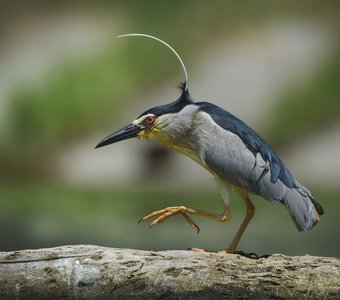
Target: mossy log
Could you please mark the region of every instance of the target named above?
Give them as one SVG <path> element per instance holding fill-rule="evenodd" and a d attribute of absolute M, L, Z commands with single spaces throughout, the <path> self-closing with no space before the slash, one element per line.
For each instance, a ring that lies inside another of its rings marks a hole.
<path fill-rule="evenodd" d="M 127 249 L 118 249 L 87 245 L 75 245 L 44 249 L 0 252 L 0 299 L 144 299 L 156 298 L 169 299 L 283 299 L 340 299 L 340 260 L 335 258 L 307 256 L 292 257 L 276 254 L 268 258 L 252 259 L 235 254 L 200 253 L 188 251 L 162 251 L 158 252 Z"/>

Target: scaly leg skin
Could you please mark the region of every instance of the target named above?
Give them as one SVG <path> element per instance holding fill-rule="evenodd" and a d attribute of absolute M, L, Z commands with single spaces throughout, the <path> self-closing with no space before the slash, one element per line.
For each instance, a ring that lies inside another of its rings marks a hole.
<path fill-rule="evenodd" d="M 154 212 L 142 218 L 139 222 L 146 221 L 154 217 L 158 217 L 152 222 L 151 221 L 150 227 L 156 225 L 177 214 L 181 214 L 185 219 L 189 223 L 193 229 L 197 229 L 198 234 L 199 232 L 199 228 L 197 224 L 187 215 L 189 214 L 198 215 L 203 217 L 221 222 L 225 222 L 230 220 L 229 208 L 225 207 L 225 211 L 221 214 L 217 214 L 204 211 L 183 206 L 175 206 L 173 207 L 168 207 L 164 209 Z"/>
<path fill-rule="evenodd" d="M 248 195 L 248 193 L 244 192 L 239 192 L 241 196 L 245 202 L 247 211 L 245 217 L 232 242 L 227 250 L 231 250 L 234 253 L 240 240 L 245 230 L 253 217 L 255 212 L 255 208 Z"/>
<path fill-rule="evenodd" d="M 182 206 L 167 207 L 167 208 L 154 212 L 142 218 L 139 222 L 146 221 L 154 217 L 158 217 L 152 222 L 151 221 L 150 227 L 158 224 L 164 221 L 170 217 L 177 214 L 181 214 L 191 226 L 199 232 L 199 226 L 187 215 L 190 214 L 197 215 L 220 222 L 224 222 L 229 221 L 231 217 L 229 207 L 229 206 L 225 201 L 224 209 L 224 213 L 218 214 L 208 212 Z M 243 190 L 235 188 L 245 202 L 247 210 L 246 216 L 245 217 L 229 247 L 226 249 L 215 251 L 205 249 L 195 248 L 190 248 L 189 250 L 197 252 L 206 252 L 226 254 L 227 253 L 237 253 L 245 256 L 251 258 L 258 258 L 257 254 L 251 253 L 235 252 L 238 244 L 243 234 L 249 223 L 253 217 L 255 212 L 255 208 L 249 197 L 247 192 Z"/>
<path fill-rule="evenodd" d="M 228 253 L 236 253 L 235 251 L 240 240 L 243 234 L 249 223 L 253 217 L 255 212 L 255 208 L 248 195 L 249 194 L 245 192 L 240 190 L 237 190 L 245 202 L 247 208 L 247 212 L 245 217 L 240 227 L 230 245 L 227 249 L 216 251 L 212 251 L 204 249 L 197 248 L 193 248 L 189 249 L 192 251 L 199 252 L 209 252 L 225 254 Z M 254 253 L 247 253 L 239 252 L 237 253 L 247 257 L 252 258 L 258 258 L 258 256 Z"/>

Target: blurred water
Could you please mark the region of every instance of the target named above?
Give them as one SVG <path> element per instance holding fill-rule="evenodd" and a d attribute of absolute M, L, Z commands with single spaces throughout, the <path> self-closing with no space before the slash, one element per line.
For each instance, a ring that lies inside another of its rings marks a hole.
<path fill-rule="evenodd" d="M 226 223 L 220 223 L 193 216 L 201 230 L 198 235 L 181 216 L 175 216 L 150 230 L 148 222 L 139 224 L 136 222 L 143 216 L 151 212 L 168 206 L 181 205 L 217 212 L 222 210 L 222 201 L 216 193 L 206 192 L 147 192 L 142 190 L 128 191 L 98 191 L 66 189 L 48 189 L 29 186 L 19 192 L 10 188 L 0 193 L 3 203 L 0 215 L 0 250 L 7 250 L 45 247 L 72 244 L 97 244 L 112 247 L 159 250 L 172 249 L 186 249 L 190 247 L 201 247 L 211 249 L 222 249 L 228 246 L 236 232 L 245 214 L 245 207 L 242 200 L 236 195 L 231 196 L 232 220 Z M 317 226 L 312 230 L 298 233 L 286 209 L 281 205 L 275 205 L 257 197 L 252 197 L 256 210 L 255 216 L 246 231 L 239 247 L 240 250 L 262 254 L 275 253 L 283 253 L 289 255 L 302 255 L 306 254 L 340 257 L 340 241 L 339 237 L 337 212 L 339 208 L 339 201 L 334 201 L 340 196 L 320 195 L 320 200 L 326 212 Z M 19 197 L 26 194 L 30 197 Z"/>

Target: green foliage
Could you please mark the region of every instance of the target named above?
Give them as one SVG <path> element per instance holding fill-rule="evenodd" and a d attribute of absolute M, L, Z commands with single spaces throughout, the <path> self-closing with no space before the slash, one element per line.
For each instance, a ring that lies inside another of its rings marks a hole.
<path fill-rule="evenodd" d="M 232 221 L 225 223 L 220 223 L 195 216 L 193 218 L 201 228 L 200 235 L 193 230 L 179 214 L 150 230 L 148 222 L 139 224 L 136 222 L 143 216 L 151 212 L 168 206 L 181 205 L 218 213 L 222 211 L 223 203 L 215 191 L 206 192 L 202 191 L 153 192 L 145 189 L 123 190 L 114 190 L 76 188 L 29 184 L 22 184 L 19 190 L 15 184 L 1 185 L 0 194 L 1 203 L 0 218 L 0 250 L 8 250 L 30 248 L 37 248 L 69 244 L 96 244 L 104 246 L 159 250 L 163 249 L 185 249 L 192 246 L 213 249 L 221 249 L 228 245 L 245 215 L 245 206 L 242 200 L 233 192 L 231 201 Z M 334 238 L 338 233 L 338 219 L 339 201 L 335 201 L 340 195 L 324 194 L 314 191 L 326 211 L 320 222 L 312 231 L 298 233 L 286 209 L 281 205 L 275 205 L 258 197 L 252 197 L 257 211 L 241 242 L 240 250 L 255 252 L 261 254 L 277 252 L 294 255 L 304 254 L 321 255 L 339 256 L 340 242 Z"/>
<path fill-rule="evenodd" d="M 291 142 L 306 134 L 322 129 L 330 123 L 339 120 L 340 110 L 340 57 L 338 53 L 322 67 L 320 71 L 316 72 L 308 81 L 296 86 L 285 94 L 280 102 L 271 113 L 272 117 L 268 123 L 270 124 L 267 135 L 274 144 L 279 145 L 283 145 Z"/>
<path fill-rule="evenodd" d="M 106 52 L 86 60 L 76 60 L 57 67 L 42 82 L 40 86 L 20 86 L 12 92 L 10 122 L 5 136 L 0 136 L 0 162 L 2 166 L 1 173 L 8 174 L 13 173 L 17 176 L 38 174 L 43 167 L 36 158 L 43 157 L 47 160 L 50 153 L 57 150 L 70 140 L 89 133 L 118 116 L 127 99 L 149 87 L 155 85 L 162 79 L 179 70 L 178 62 L 160 45 L 151 44 L 147 41 L 129 40 L 118 40 L 112 37 L 113 43 Z M 238 28 L 267 20 L 292 11 L 292 6 L 302 14 L 306 5 L 298 5 L 294 2 L 282 6 L 272 5 L 261 6 L 248 0 L 246 5 L 235 2 L 222 2 L 215 6 L 205 1 L 190 2 L 177 1 L 167 2 L 141 1 L 128 2 L 122 4 L 106 2 L 100 4 L 107 6 L 107 10 L 114 8 L 129 20 L 127 31 L 145 32 L 163 37 L 176 46 L 180 53 L 191 53 L 189 57 L 183 57 L 187 65 L 193 55 L 216 40 L 220 40 L 232 32 L 234 27 Z M 315 121 L 315 116 L 310 110 L 306 113 L 304 105 L 289 104 L 273 114 L 280 121 L 272 127 L 280 134 L 288 136 L 297 122 L 290 122 L 290 126 L 286 126 L 287 115 L 291 118 L 291 111 L 296 112 L 293 118 L 298 119 L 299 114 L 310 114 L 310 120 Z M 306 101 L 311 110 L 318 111 L 318 101 L 311 102 Z M 325 5 L 318 5 L 318 9 L 309 7 L 311 11 L 327 10 Z M 322 94 L 328 88 L 325 84 L 318 92 Z M 291 103 L 296 103 L 292 96 Z M 309 126 L 309 120 L 304 127 Z M 143 95 L 138 96 L 143 100 Z M 322 107 L 326 113 L 326 108 Z"/>
<path fill-rule="evenodd" d="M 28 87 L 13 91 L 12 104 L 9 118 L 10 122 L 6 135 L 1 140 L 0 161 L 3 166 L 2 170 L 7 176 L 11 176 L 11 171 L 17 177 L 24 175 L 38 174 L 43 166 L 39 164 L 38 157 L 46 157 L 66 141 L 91 131 L 103 124 L 103 120 L 109 120 L 119 116 L 125 99 L 133 94 L 143 86 L 151 85 L 153 81 L 157 81 L 156 76 L 162 73 L 160 69 L 169 67 L 168 60 L 162 59 L 169 53 L 163 53 L 155 56 L 157 49 L 149 50 L 142 44 L 136 44 L 133 48 L 130 43 L 126 43 L 118 49 L 110 48 L 111 52 L 99 56 L 88 62 L 71 63 L 56 70 L 54 74 L 46 78 L 42 86 L 32 88 Z M 147 77 L 142 70 L 149 73 Z M 153 72 L 150 70 L 152 61 Z M 26 174 L 25 170 L 32 170 Z M 30 168 L 34 162 L 34 167 Z"/>

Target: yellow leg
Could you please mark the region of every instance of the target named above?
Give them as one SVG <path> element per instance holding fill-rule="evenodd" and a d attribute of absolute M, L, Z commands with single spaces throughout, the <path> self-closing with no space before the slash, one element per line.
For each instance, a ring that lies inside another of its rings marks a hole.
<path fill-rule="evenodd" d="M 246 215 L 242 223 L 237 232 L 230 245 L 227 249 L 216 251 L 212 251 L 204 249 L 196 248 L 192 248 L 189 250 L 200 252 L 207 252 L 228 253 L 234 253 L 243 234 L 249 223 L 253 217 L 255 212 L 255 208 L 249 197 L 248 193 L 244 191 L 236 189 L 236 191 L 240 194 L 246 205 L 247 211 Z"/>
<path fill-rule="evenodd" d="M 152 222 L 151 222 L 150 226 L 156 225 L 177 214 L 181 214 L 185 219 L 189 223 L 193 229 L 197 229 L 199 233 L 199 228 L 197 224 L 188 216 L 188 214 L 197 215 L 213 220 L 220 222 L 225 222 L 231 219 L 229 208 L 225 206 L 224 213 L 221 214 L 217 214 L 196 209 L 190 208 L 183 206 L 175 206 L 173 207 L 168 207 L 164 209 L 157 211 L 153 212 L 150 214 L 142 218 L 139 222 L 146 221 L 154 217 L 158 217 Z"/>
<path fill-rule="evenodd" d="M 231 243 L 228 249 L 225 250 L 226 252 L 231 253 L 235 252 L 235 251 L 240 240 L 243 234 L 249 223 L 253 217 L 255 212 L 255 207 L 251 201 L 247 192 L 246 194 L 245 192 L 241 194 L 241 196 L 245 202 L 247 211 L 244 219 L 234 238 Z"/>
<path fill-rule="evenodd" d="M 213 213 L 191 208 L 188 208 L 184 206 L 180 206 L 168 207 L 158 211 L 153 212 L 150 214 L 142 218 L 139 222 L 146 221 L 154 217 L 158 217 L 152 222 L 151 221 L 150 227 L 158 224 L 164 221 L 174 215 L 181 214 L 190 225 L 199 232 L 199 228 L 197 224 L 190 218 L 188 214 L 196 215 L 220 222 L 225 222 L 230 220 L 231 216 L 229 208 L 229 205 L 225 203 L 224 208 L 224 212 L 220 214 Z M 196 248 L 191 248 L 192 251 L 203 252 L 201 251 L 207 252 L 230 253 L 234 253 L 241 238 L 243 234 L 249 223 L 253 217 L 255 212 L 255 208 L 249 197 L 248 192 L 236 188 L 235 190 L 240 194 L 246 205 L 247 211 L 246 215 L 230 245 L 227 249 L 216 251 L 212 251 L 204 249 Z"/>

